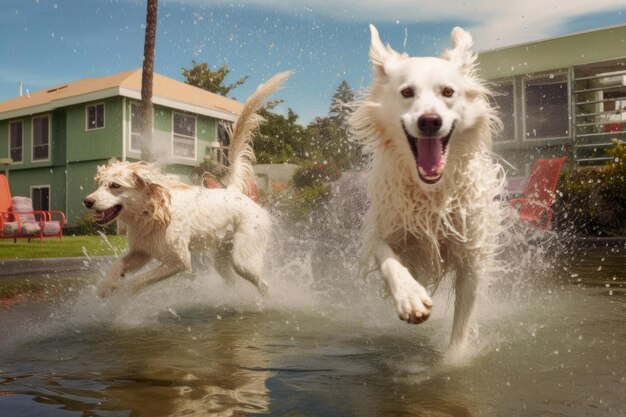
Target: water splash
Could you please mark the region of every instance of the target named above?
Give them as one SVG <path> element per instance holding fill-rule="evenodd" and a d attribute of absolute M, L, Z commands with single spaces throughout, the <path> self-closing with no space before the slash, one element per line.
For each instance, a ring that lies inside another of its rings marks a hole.
<path fill-rule="evenodd" d="M 265 276 L 270 286 L 269 297 L 262 299 L 256 289 L 243 279 L 229 286 L 214 270 L 209 256 L 195 256 L 194 274 L 181 274 L 151 287 L 131 300 L 117 293 L 106 299 L 97 298 L 94 287 L 110 266 L 86 274 L 88 283 L 83 289 L 60 297 L 47 306 L 41 306 L 48 318 L 39 321 L 34 319 L 20 330 L 22 337 L 31 338 L 50 337 L 87 328 L 107 327 L 124 329 L 159 325 L 164 320 L 183 320 L 193 312 L 207 320 L 234 315 L 253 318 L 259 315 L 304 317 L 323 322 L 332 321 L 348 327 L 357 333 L 419 341 L 420 345 L 406 362 L 415 361 L 417 368 L 413 371 L 421 374 L 425 361 L 442 359 L 447 366 L 464 365 L 514 339 L 527 337 L 533 330 L 526 326 L 500 326 L 517 318 L 529 304 L 535 302 L 537 284 L 554 268 L 553 246 L 558 244 L 558 238 L 541 246 L 528 240 L 532 232 L 517 225 L 509 229 L 502 257 L 505 265 L 498 274 L 481 292 L 475 313 L 476 322 L 468 345 L 461 351 L 423 356 L 427 351 L 446 352 L 452 323 L 453 309 L 452 280 L 448 277 L 433 298 L 435 306 L 430 320 L 421 326 L 408 325 L 398 320 L 390 300 L 380 296 L 386 291 L 376 272 L 364 278 L 358 273 L 357 256 L 360 246 L 360 225 L 365 205 L 365 191 L 359 174 L 348 175 L 333 186 L 333 198 L 313 213 L 309 220 L 295 223 L 276 213 L 272 243 L 266 257 Z M 101 239 L 119 255 L 117 250 L 102 233 Z"/>

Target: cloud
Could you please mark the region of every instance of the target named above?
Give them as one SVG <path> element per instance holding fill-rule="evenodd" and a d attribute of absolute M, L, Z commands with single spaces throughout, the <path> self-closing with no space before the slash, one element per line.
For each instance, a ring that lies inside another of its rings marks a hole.
<path fill-rule="evenodd" d="M 467 0 L 463 2 L 456 0 L 446 0 L 417 2 L 413 0 L 386 0 L 378 2 L 354 0 L 241 0 L 234 6 L 232 1 L 219 0 L 212 3 L 231 7 L 256 7 L 290 13 L 321 15 L 335 19 L 379 23 L 396 21 L 404 25 L 420 22 L 436 23 L 445 22 L 452 24 L 464 22 L 465 27 L 470 30 L 473 35 L 477 49 L 488 49 L 537 40 L 568 33 L 567 23 L 581 16 L 603 12 L 625 10 L 624 0 L 518 0 L 511 2 L 499 0 Z M 186 4 L 207 5 L 207 0 L 163 0 L 176 4 Z"/>
<path fill-rule="evenodd" d="M 525 0 L 513 2 L 501 2 L 504 7 L 498 8 L 494 7 L 491 14 L 477 25 L 468 28 L 474 36 L 476 45 L 480 49 L 487 49 L 525 42 L 533 41 L 568 33 L 567 23 L 578 17 L 594 13 L 616 11 L 624 8 L 624 2 L 621 0 L 567 1 Z"/>

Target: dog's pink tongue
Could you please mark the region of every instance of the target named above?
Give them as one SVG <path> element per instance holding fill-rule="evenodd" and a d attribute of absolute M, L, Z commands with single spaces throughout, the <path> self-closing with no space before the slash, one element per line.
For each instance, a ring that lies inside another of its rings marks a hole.
<path fill-rule="evenodd" d="M 442 141 L 438 138 L 429 138 L 425 139 L 417 139 L 418 157 L 417 163 L 428 176 L 438 176 L 438 169 L 442 163 Z"/>

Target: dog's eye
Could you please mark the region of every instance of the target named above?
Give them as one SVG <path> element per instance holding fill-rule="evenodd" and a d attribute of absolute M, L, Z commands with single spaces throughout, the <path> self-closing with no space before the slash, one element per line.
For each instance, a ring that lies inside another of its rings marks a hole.
<path fill-rule="evenodd" d="M 453 96 L 454 95 L 454 91 L 452 88 L 446 87 L 442 89 L 442 95 L 447 98 L 449 98 Z"/>
<path fill-rule="evenodd" d="M 408 87 L 401 90 L 401 95 L 405 98 L 410 98 L 414 97 L 415 94 L 413 89 L 409 87 Z"/>
<path fill-rule="evenodd" d="M 121 187 L 121 185 L 117 183 L 110 183 L 109 186 L 109 188 L 113 189 L 117 189 Z"/>

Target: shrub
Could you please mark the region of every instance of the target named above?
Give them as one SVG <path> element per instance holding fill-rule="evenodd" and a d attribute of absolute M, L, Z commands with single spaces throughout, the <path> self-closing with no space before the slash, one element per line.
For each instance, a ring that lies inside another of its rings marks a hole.
<path fill-rule="evenodd" d="M 304 165 L 294 173 L 293 181 L 294 187 L 301 189 L 312 186 L 337 180 L 341 175 L 340 170 L 332 163 L 325 161 L 316 163 Z"/>
<path fill-rule="evenodd" d="M 557 200 L 555 204 L 555 218 L 557 227 L 562 230 L 568 229 L 580 234 L 609 235 L 626 234 L 626 143 L 614 140 L 615 146 L 606 151 L 613 158 L 607 165 L 594 167 L 585 167 L 567 171 L 563 173 L 559 181 Z"/>
<path fill-rule="evenodd" d="M 192 180 L 194 184 L 199 185 L 203 184 L 205 176 L 208 176 L 220 182 L 225 178 L 228 173 L 227 167 L 210 159 L 205 159 L 202 163 L 197 166 L 193 167 L 192 172 Z"/>
<path fill-rule="evenodd" d="M 331 188 L 330 183 L 341 176 L 341 171 L 333 164 L 325 161 L 317 163 L 309 163 L 299 168 L 294 174 L 292 181 L 293 187 L 289 187 L 278 193 L 273 193 L 275 200 L 273 206 L 285 215 L 293 220 L 299 221 L 308 218 L 311 213 L 315 208 L 319 207 L 328 201 Z"/>

